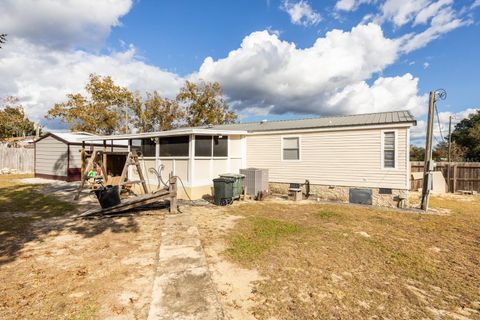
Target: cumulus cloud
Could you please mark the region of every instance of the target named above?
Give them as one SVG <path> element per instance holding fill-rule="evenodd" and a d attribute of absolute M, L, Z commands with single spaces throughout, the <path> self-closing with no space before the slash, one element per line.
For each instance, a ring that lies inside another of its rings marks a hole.
<path fill-rule="evenodd" d="M 313 46 L 301 50 L 292 43 L 280 40 L 277 36 L 264 31 L 252 33 L 244 39 L 239 49 L 230 52 L 227 57 L 216 61 L 209 57 L 202 64 L 197 77 L 220 82 L 228 95 L 238 109 L 268 107 L 270 112 L 279 114 L 287 112 L 327 115 L 404 109 L 417 110 L 424 101 L 418 95 L 418 79 L 409 74 L 399 77 L 380 77 L 370 86 L 365 82 L 398 59 L 399 41 L 386 38 L 378 25 L 372 23 L 355 27 L 349 32 L 334 30 L 327 33 L 325 37 L 317 39 Z"/>
<path fill-rule="evenodd" d="M 434 133 L 434 144 L 441 142 L 442 138 L 448 138 L 448 133 L 449 117 L 452 116 L 452 132 L 454 129 L 455 125 L 463 119 L 467 117 L 471 114 L 476 112 L 477 108 L 469 108 L 456 112 L 451 112 L 447 111 L 443 112 L 439 112 L 438 116 L 439 122 L 436 117 L 435 118 L 433 131 Z M 425 145 L 426 125 L 426 120 L 421 120 L 417 122 L 417 126 L 411 128 L 411 140 L 413 144 L 420 145 Z M 441 109 L 442 108 L 441 104 L 436 106 Z"/>
<path fill-rule="evenodd" d="M 374 2 L 374 0 L 338 0 L 335 5 L 335 9 L 341 11 L 355 11 L 361 4 L 365 4 Z"/>
<path fill-rule="evenodd" d="M 82 92 L 90 73 L 96 73 L 102 75 L 110 75 L 116 83 L 134 90 L 157 90 L 164 96 L 173 97 L 183 83 L 183 79 L 176 75 L 147 64 L 136 57 L 135 50 L 133 46 L 122 52 L 115 52 L 109 55 L 92 54 L 81 50 L 54 50 L 45 46 L 29 42 L 23 39 L 12 38 L 0 52 L 0 72 L 8 81 L 0 81 L 0 96 L 6 96 L 11 95 L 19 97 L 26 110 L 27 114 L 33 119 L 45 123 L 43 117 L 54 103 L 64 101 L 66 93 L 77 92 Z"/>
<path fill-rule="evenodd" d="M 112 26 L 118 26 L 120 17 L 128 13 L 132 5 L 132 0 L 47 0 L 43 1 L 31 0 L 3 0 L 0 12 L 0 19 L 2 27 L 2 32 L 7 33 L 12 37 L 28 39 L 28 41 L 50 47 L 61 48 L 76 46 L 96 47 L 102 45 L 104 40 L 108 35 Z"/>
<path fill-rule="evenodd" d="M 297 25 L 302 25 L 306 27 L 318 24 L 321 20 L 321 15 L 313 9 L 312 9 L 308 2 L 301 0 L 298 2 L 291 2 L 288 0 L 284 0 L 280 8 L 289 14 L 291 22 Z"/>

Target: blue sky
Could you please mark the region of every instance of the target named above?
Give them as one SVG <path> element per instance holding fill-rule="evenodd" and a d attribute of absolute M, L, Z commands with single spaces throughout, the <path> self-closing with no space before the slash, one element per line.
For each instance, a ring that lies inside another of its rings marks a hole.
<path fill-rule="evenodd" d="M 28 1 L 0 0 L 0 31 L 9 34 L 9 42 L 0 52 L 0 70 L 5 80 L 0 86 L 0 96 L 14 95 L 19 97 L 32 118 L 53 129 L 62 129 L 61 123 L 47 121 L 42 117 L 54 103 L 64 100 L 65 93 L 81 91 L 90 72 L 112 76 L 116 82 L 141 92 L 158 90 L 162 95 L 172 97 L 185 80 L 203 79 L 221 82 L 231 106 L 241 115 L 242 121 L 256 121 L 263 118 L 278 119 L 408 109 L 418 117 L 420 123 L 411 136 L 420 144 L 423 136 L 427 92 L 441 87 L 448 91 L 447 100 L 438 103 L 443 129 L 450 114 L 459 119 L 479 107 L 478 96 L 480 61 L 480 1 L 426 0 L 403 1 L 397 0 L 350 0 L 328 1 L 301 0 L 237 1 L 185 1 L 119 0 L 112 3 L 106 0 L 64 1 Z"/>

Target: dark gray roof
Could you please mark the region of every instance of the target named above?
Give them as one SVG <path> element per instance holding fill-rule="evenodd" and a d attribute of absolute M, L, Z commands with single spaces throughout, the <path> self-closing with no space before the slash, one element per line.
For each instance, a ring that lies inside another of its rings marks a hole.
<path fill-rule="evenodd" d="M 286 120 L 274 121 L 256 122 L 229 124 L 223 125 L 205 126 L 201 128 L 208 128 L 222 130 L 242 130 L 252 132 L 272 131 L 283 130 L 313 129 L 318 128 L 340 127 L 359 126 L 373 125 L 396 124 L 409 123 L 416 126 L 416 120 L 412 114 L 408 111 L 394 111 L 390 112 L 375 113 L 329 117 L 311 118 L 295 120 Z"/>

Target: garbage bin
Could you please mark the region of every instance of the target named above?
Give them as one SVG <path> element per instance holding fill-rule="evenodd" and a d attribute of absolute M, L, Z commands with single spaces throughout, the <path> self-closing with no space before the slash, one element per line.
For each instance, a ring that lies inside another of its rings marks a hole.
<path fill-rule="evenodd" d="M 103 209 L 112 207 L 121 203 L 121 202 L 118 190 L 118 186 L 113 186 L 109 185 L 105 187 L 102 186 L 96 190 L 95 189 L 95 194 L 100 204 Z"/>
<path fill-rule="evenodd" d="M 217 178 L 213 179 L 214 187 L 214 200 L 216 205 L 221 205 L 223 206 L 229 204 L 233 202 L 233 185 L 235 180 L 231 178 L 225 178 L 219 177 L 221 178 Z"/>
<path fill-rule="evenodd" d="M 233 198 L 235 199 L 239 199 L 244 189 L 244 183 L 245 175 L 241 174 L 230 173 L 227 173 L 218 175 L 222 178 L 229 178 L 234 180 L 233 187 Z"/>

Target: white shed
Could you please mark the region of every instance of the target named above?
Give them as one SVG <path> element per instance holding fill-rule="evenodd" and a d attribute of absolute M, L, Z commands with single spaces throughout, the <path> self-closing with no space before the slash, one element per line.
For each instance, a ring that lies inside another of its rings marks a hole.
<path fill-rule="evenodd" d="M 34 171 L 35 177 L 67 181 L 79 181 L 81 178 L 81 159 L 80 150 L 82 146 L 82 141 L 87 137 L 95 137 L 95 135 L 78 131 L 77 133 L 49 133 L 35 141 L 34 164 Z M 108 151 L 127 151 L 127 144 L 122 141 L 116 141 L 114 145 L 112 141 L 107 141 Z M 88 143 L 87 145 L 90 149 L 99 148 L 104 145 L 100 143 Z"/>

